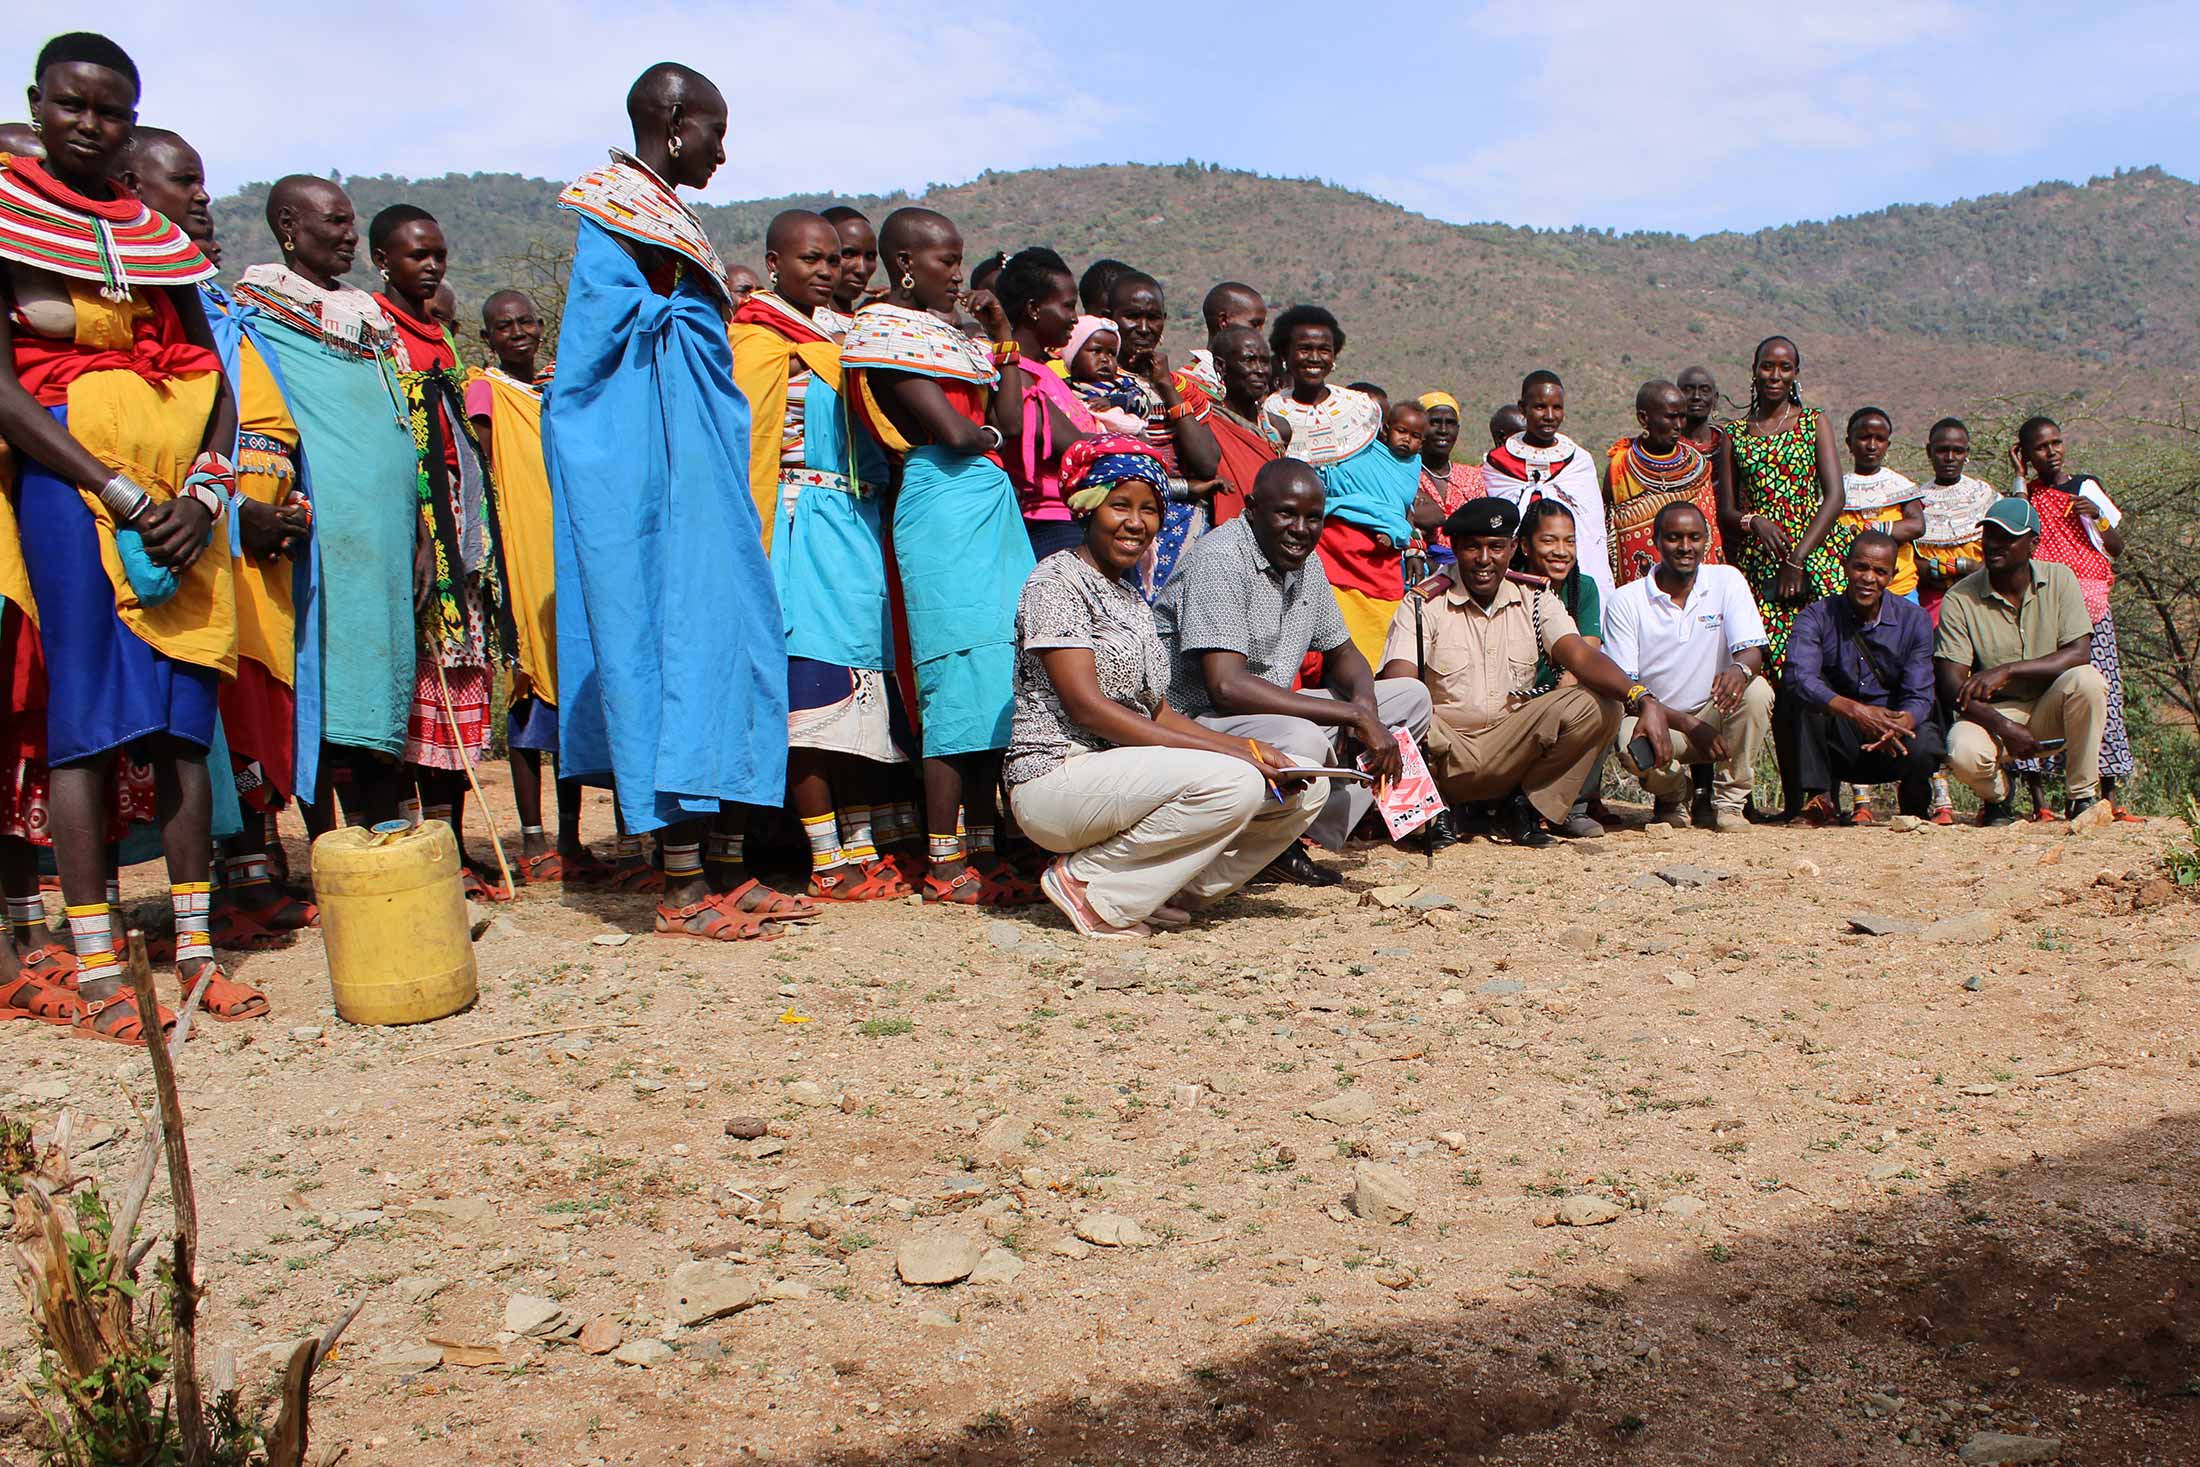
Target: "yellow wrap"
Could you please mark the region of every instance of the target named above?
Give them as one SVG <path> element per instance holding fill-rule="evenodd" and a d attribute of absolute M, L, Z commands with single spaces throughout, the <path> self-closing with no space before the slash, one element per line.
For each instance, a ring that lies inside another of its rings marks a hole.
<path fill-rule="evenodd" d="M 154 384 L 127 370 L 102 370 L 80 376 L 67 388 L 69 434 L 104 464 L 128 475 L 160 503 L 173 498 L 202 447 L 221 378 L 218 371 L 200 372 Z M 162 654 L 174 660 L 235 676 L 238 647 L 231 557 L 213 545 L 179 576 L 177 594 L 155 609 L 141 606 L 125 575 L 114 540 L 113 517 L 95 494 L 79 492 L 100 526 L 101 560 L 115 591 L 118 614 L 125 626 Z M 151 309 L 145 300 L 108 302 L 93 285 L 71 280 L 79 343 L 127 350 L 132 339 L 134 312 Z"/>
<path fill-rule="evenodd" d="M 18 525 L 12 501 L 7 493 L 0 491 L 0 600 L 18 606 L 35 627 L 38 622 L 38 615 L 22 552 Z M 12 482 L 12 467 L 8 460 L 5 445 L 0 443 L 0 488 Z"/>
<path fill-rule="evenodd" d="M 489 384 L 493 396 L 487 443 L 499 499 L 508 594 L 519 645 L 514 695 L 530 694 L 553 706 L 558 704 L 553 506 L 541 445 L 541 398 L 495 373 L 475 373 Z"/>
<path fill-rule="evenodd" d="M 796 357 L 837 394 L 843 388 L 838 348 L 830 342 L 796 343 L 766 326 L 736 323 L 729 328 L 736 384 L 749 404 L 751 419 L 751 488 L 762 529 L 763 548 L 769 553 L 777 505 L 787 390 Z"/>
<path fill-rule="evenodd" d="M 238 654 L 262 665 L 287 688 L 295 685 L 296 625 L 292 560 L 286 557 L 263 561 L 244 555 L 235 558 L 234 573 Z M 295 487 L 295 458 L 300 434 L 272 374 L 249 339 L 241 343 L 236 390 L 241 431 L 280 441 L 294 456 L 288 460 L 250 449 L 240 449 L 236 466 L 241 496 L 279 507 Z"/>

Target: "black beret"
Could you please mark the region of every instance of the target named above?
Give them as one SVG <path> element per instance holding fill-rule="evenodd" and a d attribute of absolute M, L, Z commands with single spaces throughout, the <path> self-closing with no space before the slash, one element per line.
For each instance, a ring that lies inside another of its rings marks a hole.
<path fill-rule="evenodd" d="M 1442 527 L 1447 540 L 1455 542 L 1463 538 L 1500 536 L 1509 538 L 1517 534 L 1520 518 L 1518 508 L 1508 500 L 1495 497 L 1486 497 L 1468 502 L 1449 516 Z"/>

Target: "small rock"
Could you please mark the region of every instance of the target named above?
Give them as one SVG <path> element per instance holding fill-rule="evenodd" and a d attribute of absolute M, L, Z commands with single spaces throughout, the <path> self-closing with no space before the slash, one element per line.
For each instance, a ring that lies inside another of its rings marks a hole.
<path fill-rule="evenodd" d="M 810 1286 L 797 1280 L 778 1280 L 766 1285 L 762 1292 L 762 1298 L 768 1302 L 801 1302 L 809 1300 L 813 1295 Z"/>
<path fill-rule="evenodd" d="M 474 934 L 475 940 L 504 940 L 516 938 L 521 935 L 521 929 L 507 917 L 497 916 L 482 924 L 478 924 Z"/>
<path fill-rule="evenodd" d="M 1305 1108 L 1303 1114 L 1341 1127 L 1365 1124 L 1375 1117 L 1378 1107 L 1372 1097 L 1362 1091 L 1356 1089 L 1346 1091 Z"/>
<path fill-rule="evenodd" d="M 1697 985 L 1697 981 L 1694 976 L 1684 971 L 1675 970 L 1665 973 L 1665 980 L 1668 985 L 1683 990 L 1693 990 Z"/>
<path fill-rule="evenodd" d="M 1025 1267 L 1023 1261 L 1013 1252 L 1005 1248 L 996 1247 L 986 1250 L 969 1276 L 968 1282 L 979 1285 L 1006 1284 L 1012 1283 Z"/>
<path fill-rule="evenodd" d="M 1998 1086 L 1990 1083 L 1976 1083 L 1963 1086 L 1959 1089 L 1961 1094 L 1974 1097 L 1988 1097 L 1998 1094 Z"/>
<path fill-rule="evenodd" d="M 1897 814 L 1888 821 L 1887 828 L 1894 833 L 1907 833 L 1917 830 L 1924 822 L 1912 815 L 1904 814 Z"/>
<path fill-rule="evenodd" d="M 660 1340 L 646 1337 L 628 1341 L 616 1347 L 611 1357 L 618 1363 L 653 1370 L 671 1361 L 674 1353 L 671 1346 Z"/>
<path fill-rule="evenodd" d="M 1203 1087 L 1196 1083 L 1179 1083 L 1172 1088 L 1172 1098 L 1176 1107 L 1183 1109 L 1191 1109 L 1200 1106 L 1204 1094 Z"/>
<path fill-rule="evenodd" d="M 1438 1132 L 1434 1139 L 1455 1153 L 1462 1153 L 1467 1147 L 1467 1138 L 1465 1133 L 1457 1131 Z"/>
<path fill-rule="evenodd" d="M 2177 949 L 2170 954 L 2171 961 L 2184 971 L 2191 974 L 2200 974 L 2200 944 L 2190 944 Z"/>
<path fill-rule="evenodd" d="M 1056 1255 L 1073 1260 L 1081 1260 L 1087 1258 L 1092 1251 L 1090 1245 L 1076 1238 L 1063 1238 L 1054 1244 L 1052 1250 Z"/>
<path fill-rule="evenodd" d="M 1597 944 L 1597 935 L 1594 930 L 1580 925 L 1569 925 L 1559 931 L 1556 937 L 1558 946 L 1572 952 L 1584 954 L 1593 952 Z"/>
<path fill-rule="evenodd" d="M 1467 996 L 1463 990 L 1456 988 L 1447 988 L 1440 993 L 1439 1004 L 1446 1006 L 1452 1006 L 1463 1005 L 1467 1000 Z M 2200 948 L 2195 948 L 2195 953 L 2200 955 Z"/>
<path fill-rule="evenodd" d="M 1965 991 L 1974 992 L 1982 991 L 1982 979 L 1977 975 L 1972 975 L 1966 979 L 1962 986 Z"/>
<path fill-rule="evenodd" d="M 946 1312 L 935 1309 L 928 1309 L 919 1312 L 917 1316 L 919 1323 L 929 1328 L 942 1329 L 951 1329 L 957 1327 L 957 1320 Z"/>
<path fill-rule="evenodd" d="M 1521 993 L 1525 986 L 1523 980 L 1507 978 L 1491 979 L 1477 988 L 1477 994 L 1491 996 L 1507 996 Z"/>
<path fill-rule="evenodd" d="M 691 1327 L 750 1308 L 758 1301 L 759 1289 L 755 1281 L 731 1264 L 721 1261 L 690 1260 L 677 1266 L 666 1283 L 664 1297 L 667 1314 L 683 1327 Z"/>
<path fill-rule="evenodd" d="M 962 1281 L 973 1272 L 984 1254 L 977 1241 L 965 1234 L 943 1231 L 935 1231 L 914 1236 L 903 1241 L 896 1253 L 896 1270 L 903 1283 L 918 1286 L 943 1286 Z"/>
<path fill-rule="evenodd" d="M 415 1375 L 438 1368 L 443 1362 L 444 1353 L 441 1347 L 424 1344 L 392 1347 L 379 1352 L 367 1361 L 365 1368 L 372 1374 L 401 1377 Z"/>
<path fill-rule="evenodd" d="M 1623 1215 L 1624 1209 L 1610 1200 L 1589 1194 L 1575 1194 L 1562 1199 L 1555 1212 L 1556 1221 L 1564 1226 L 1587 1227 L 1609 1223 Z"/>
<path fill-rule="evenodd" d="M 1355 1169 L 1351 1211 L 1360 1218 L 1384 1224 L 1402 1223 L 1411 1218 L 1417 1207 L 1416 1199 L 1403 1176 L 1389 1165 L 1362 1161 Z"/>
<path fill-rule="evenodd" d="M 1278 1163 L 1287 1166 L 1295 1165 L 1298 1160 L 1298 1154 L 1294 1148 L 1286 1144 L 1281 1144 L 1276 1147 L 1275 1153 Z"/>
<path fill-rule="evenodd" d="M 504 1314 L 504 1329 L 520 1336 L 544 1335 L 554 1332 L 565 1320 L 565 1311 L 555 1301 L 543 1296 L 514 1295 L 509 1297 Z"/>
<path fill-rule="evenodd" d="M 1658 1208 L 1659 1214 L 1682 1220 L 1694 1218 L 1705 1211 L 1709 1205 L 1702 1199 L 1688 1194 L 1681 1194 L 1665 1199 Z"/>
<path fill-rule="evenodd" d="M 595 1315 L 583 1325 L 577 1342 L 586 1354 L 601 1355 L 615 1350 L 623 1342 L 623 1327 L 610 1315 Z"/>
<path fill-rule="evenodd" d="M 1096 1213 L 1079 1217 L 1073 1230 L 1079 1239 L 1100 1246 L 1141 1246 L 1148 1240 L 1138 1223 L 1131 1218 L 1111 1213 Z"/>
<path fill-rule="evenodd" d="M 1958 1452 L 1959 1462 L 1980 1467 L 1997 1464 L 2001 1467 L 2055 1462 L 2063 1453 L 2060 1439 L 2043 1437 L 2038 1438 L 1989 1431 L 1974 1434 Z M 2105 802 L 2093 808 L 2107 808 Z"/>
<path fill-rule="evenodd" d="M 1011 1113 L 1001 1116 L 990 1122 L 979 1132 L 972 1149 L 972 1158 L 981 1165 L 1011 1165 L 1019 1162 L 1026 1156 L 1026 1144 L 1032 1135 L 1032 1124 L 1029 1118 Z"/>
<path fill-rule="evenodd" d="M 1387 909 L 1397 909 L 1405 907 L 1422 889 L 1417 885 L 1408 883 L 1379 886 L 1361 894 L 1360 904 Z"/>
<path fill-rule="evenodd" d="M 391 1286 L 392 1295 L 404 1303 L 415 1305 L 424 1303 L 449 1285 L 449 1279 L 434 1276 L 410 1275 L 394 1281 Z"/>
<path fill-rule="evenodd" d="M 1203 1082 L 1208 1090 L 1220 1097 L 1229 1097 L 1243 1094 L 1246 1088 L 1244 1080 L 1237 1076 L 1216 1071 L 1206 1076 Z"/>
<path fill-rule="evenodd" d="M 1709 886 L 1731 878 L 1731 873 L 1722 869 L 1701 867 L 1688 864 L 1680 864 L 1656 870 L 1653 875 L 1673 888 L 1697 888 Z"/>
<path fill-rule="evenodd" d="M 609 948 L 616 948 L 626 945 L 631 939 L 632 934 L 623 932 L 608 932 L 594 935 L 591 939 L 593 945 Z"/>
<path fill-rule="evenodd" d="M 2068 829 L 2070 834 L 2080 834 L 2107 826 L 2115 819 L 2114 810 L 2108 800 L 2099 800 L 2077 817 L 2069 822 Z M 2046 1458 L 2023 1458 L 2027 1461 L 2050 1460 Z"/>
<path fill-rule="evenodd" d="M 724 1135 L 743 1140 L 757 1140 L 768 1134 L 768 1123 L 764 1118 L 752 1116 L 736 1116 L 728 1119 L 724 1124 Z"/>
<path fill-rule="evenodd" d="M 799 1105 L 812 1108 L 826 1108 L 837 1104 L 834 1095 L 813 1081 L 801 1080 L 792 1083 L 786 1087 L 787 1098 Z"/>
<path fill-rule="evenodd" d="M 463 1196 L 445 1199 L 436 1199 L 415 1204 L 410 1215 L 430 1222 L 448 1234 L 468 1234 L 481 1231 L 496 1223 L 496 1208 L 493 1199 L 479 1196 Z"/>
<path fill-rule="evenodd" d="M 753 1160 L 762 1160 L 784 1153 L 787 1149 L 786 1142 L 782 1139 L 768 1136 L 754 1142 L 750 1147 L 748 1153 Z"/>
<path fill-rule="evenodd" d="M 1424 912 L 1457 909 L 1461 905 L 1456 899 L 1446 894 L 1432 890 L 1425 890 L 1406 900 L 1405 904 L 1406 909 Z"/>
<path fill-rule="evenodd" d="M 2001 934 L 2001 920 L 1997 915 L 1987 912 L 1976 911 L 1932 922 L 1923 929 L 1923 937 L 1929 941 L 1974 944 L 1990 942 Z"/>
<path fill-rule="evenodd" d="M 1921 925 L 1911 919 L 1862 914 L 1850 914 L 1845 919 L 1851 930 L 1870 936 L 1884 936 L 1914 934 L 1922 930 Z"/>
<path fill-rule="evenodd" d="M 1799 859 L 1790 866 L 1789 875 L 1799 879 L 1815 879 L 1821 876 L 1821 868 L 1813 861 L 1806 859 Z"/>
<path fill-rule="evenodd" d="M 1867 1174 L 1867 1180 L 1877 1183 L 1881 1183 L 1897 1179 L 1908 1168 L 1903 1163 L 1889 1163 L 1873 1167 Z"/>
<path fill-rule="evenodd" d="M 319 1026 L 299 1026 L 291 1029 L 290 1033 L 293 1040 L 300 1042 L 317 1042 L 323 1037 L 323 1029 Z"/>

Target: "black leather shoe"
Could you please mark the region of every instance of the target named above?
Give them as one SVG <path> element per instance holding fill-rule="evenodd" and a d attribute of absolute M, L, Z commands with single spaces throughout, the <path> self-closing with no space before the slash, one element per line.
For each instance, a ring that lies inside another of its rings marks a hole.
<path fill-rule="evenodd" d="M 1553 844 L 1555 838 L 1544 829 L 1542 819 L 1523 793 L 1516 791 L 1502 802 L 1498 810 L 1496 823 L 1499 831 L 1512 844 L 1529 847 L 1541 847 Z"/>
<path fill-rule="evenodd" d="M 2008 801 L 1988 802 L 1980 806 L 1978 822 L 1981 827 L 2001 827 L 2015 824 L 2017 818 Z"/>
<path fill-rule="evenodd" d="M 1316 864 L 1302 845 L 1294 844 L 1265 869 L 1264 875 L 1271 875 L 1279 881 L 1316 887 L 1334 886 L 1343 880 L 1341 873 Z"/>
<path fill-rule="evenodd" d="M 2088 810 L 2099 803 L 2098 797 L 2087 797 L 2072 800 L 2068 803 L 2065 813 L 2066 820 L 2075 821 Z"/>
<path fill-rule="evenodd" d="M 1429 851 L 1438 851 L 1460 844 L 1462 839 L 1455 826 L 1450 809 L 1439 810 L 1421 834 Z"/>

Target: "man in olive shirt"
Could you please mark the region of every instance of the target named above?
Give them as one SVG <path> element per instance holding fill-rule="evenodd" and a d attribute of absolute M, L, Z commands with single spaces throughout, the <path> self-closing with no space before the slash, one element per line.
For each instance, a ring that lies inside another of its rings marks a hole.
<path fill-rule="evenodd" d="M 1429 769 L 1447 803 L 1499 800 L 1497 827 L 1516 844 L 1539 846 L 1551 843 L 1542 821 L 1563 827 L 1603 742 L 1615 736 L 1623 705 L 1662 728 L 1662 710 L 1609 659 L 1583 639 L 1560 599 L 1539 586 L 1531 589 L 1508 577 L 1520 512 L 1509 500 L 1490 498 L 1468 502 L 1447 519 L 1442 529 L 1457 558 L 1442 587 L 1410 596 L 1393 618 L 1385 642 L 1383 679 L 1419 678 L 1429 689 L 1434 714 L 1426 735 Z M 1570 685 L 1536 688 L 1539 653 L 1576 680 Z"/>
<path fill-rule="evenodd" d="M 2035 509 L 2024 498 L 2004 497 L 1989 508 L 1981 524 L 1984 568 L 1957 581 L 1943 599 L 1934 653 L 1939 693 L 1957 715 L 1948 739 L 1950 771 L 1980 797 L 1982 826 L 2013 822 L 2003 761 L 2042 756 L 2041 739 L 2065 739 L 2067 816 L 2075 823 L 2098 803 L 2101 738 L 2106 719 L 2107 683 L 2088 659 L 2092 626 L 2076 576 L 2065 566 L 2032 558 L 2041 526 Z"/>

